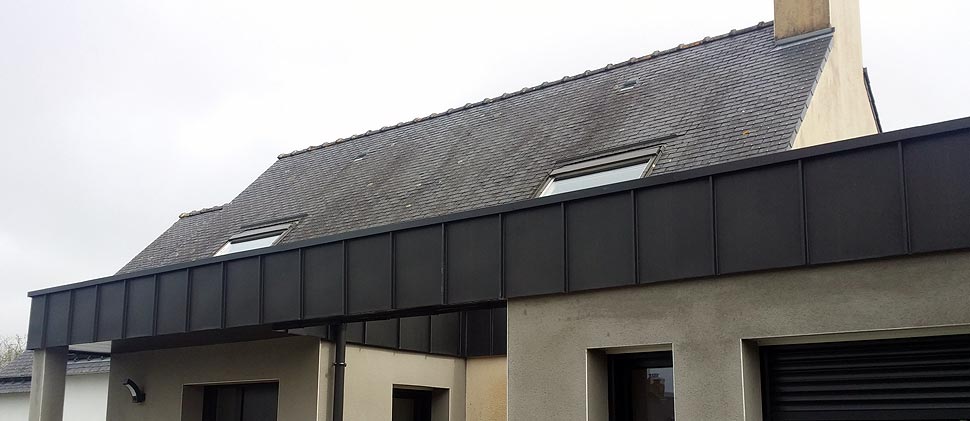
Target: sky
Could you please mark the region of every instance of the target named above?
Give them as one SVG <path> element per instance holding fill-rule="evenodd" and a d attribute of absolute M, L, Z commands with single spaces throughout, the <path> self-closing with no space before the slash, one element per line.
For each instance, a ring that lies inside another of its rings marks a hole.
<path fill-rule="evenodd" d="M 393 124 L 584 71 L 772 19 L 772 0 L 634 1 L 493 0 L 486 2 L 442 1 L 181 1 L 88 0 L 83 2 L 36 0 L 0 0 L 0 335 L 25 334 L 29 302 L 26 291 L 113 274 L 186 211 L 226 203 L 269 167 L 279 154 Z M 884 129 L 889 130 L 970 116 L 970 58 L 965 45 L 970 36 L 970 1 L 915 1 L 861 0 L 864 57 Z"/>

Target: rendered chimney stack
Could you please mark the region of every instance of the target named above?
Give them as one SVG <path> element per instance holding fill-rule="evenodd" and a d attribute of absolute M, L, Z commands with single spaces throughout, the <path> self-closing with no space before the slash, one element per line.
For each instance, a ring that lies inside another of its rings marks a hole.
<path fill-rule="evenodd" d="M 774 37 L 779 46 L 791 44 L 803 39 L 831 33 L 832 41 L 823 70 L 813 90 L 813 98 L 793 143 L 793 147 L 810 146 L 875 133 L 878 128 L 863 70 L 860 7 L 858 0 L 774 0 Z"/>

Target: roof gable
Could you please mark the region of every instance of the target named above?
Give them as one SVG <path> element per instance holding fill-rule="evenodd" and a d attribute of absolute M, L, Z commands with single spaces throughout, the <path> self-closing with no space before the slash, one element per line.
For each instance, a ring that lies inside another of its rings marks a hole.
<path fill-rule="evenodd" d="M 245 226 L 289 218 L 299 221 L 282 241 L 287 242 L 523 200 L 531 198 L 557 163 L 600 152 L 637 146 L 662 146 L 653 174 L 664 174 L 789 149 L 829 48 L 829 36 L 780 48 L 775 46 L 771 25 L 761 25 L 547 84 L 336 142 L 284 155 L 230 203 L 217 210 L 184 216 L 121 270 L 127 272 L 210 257 L 228 238 Z M 621 91 L 616 86 L 634 78 L 639 82 L 634 88 Z"/>

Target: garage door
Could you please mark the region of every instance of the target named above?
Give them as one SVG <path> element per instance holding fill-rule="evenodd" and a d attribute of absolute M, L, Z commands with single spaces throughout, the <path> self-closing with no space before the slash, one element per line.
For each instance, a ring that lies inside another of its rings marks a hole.
<path fill-rule="evenodd" d="M 761 347 L 764 412 L 765 419 L 772 421 L 803 420 L 970 420 L 970 335 L 852 342 Z"/>

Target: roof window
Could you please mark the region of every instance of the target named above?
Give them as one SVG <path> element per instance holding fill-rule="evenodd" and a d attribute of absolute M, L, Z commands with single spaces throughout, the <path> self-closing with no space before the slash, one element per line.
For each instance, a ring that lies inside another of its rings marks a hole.
<path fill-rule="evenodd" d="M 636 87 L 639 82 L 639 78 L 632 78 L 618 84 L 617 85 L 617 89 L 620 91 L 625 91 L 633 88 Z"/>
<path fill-rule="evenodd" d="M 272 246 L 278 243 L 283 236 L 293 224 L 292 222 L 246 230 L 233 236 L 216 252 L 214 256 L 218 256 L 257 249 Z"/>
<path fill-rule="evenodd" d="M 659 147 L 651 147 L 592 159 L 565 165 L 553 171 L 548 178 L 538 196 L 542 197 L 632 180 L 644 177 L 653 166 L 656 157 L 659 151 Z"/>

